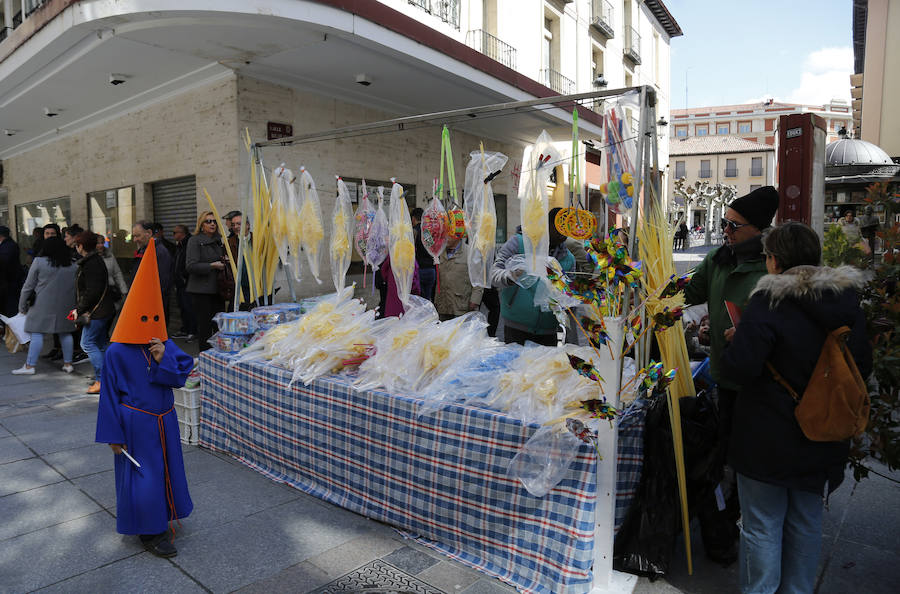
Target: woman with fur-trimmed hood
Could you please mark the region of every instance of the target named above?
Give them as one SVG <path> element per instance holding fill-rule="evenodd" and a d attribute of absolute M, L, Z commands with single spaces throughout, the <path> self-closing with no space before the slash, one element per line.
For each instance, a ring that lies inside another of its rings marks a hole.
<path fill-rule="evenodd" d="M 806 225 L 791 221 L 770 231 L 763 240 L 768 274 L 759 280 L 736 329 L 726 330 L 726 337 L 732 340 L 723 357 L 725 372 L 742 386 L 735 405 L 728 460 L 737 473 L 742 515 L 740 550 L 740 583 L 742 592 L 813 592 L 821 540 L 823 499 L 842 482 L 850 442 L 813 442 L 805 437 L 794 415 L 795 401 L 765 367 L 768 360 L 797 392 L 802 394 L 816 364 L 827 334 L 844 325 L 851 328 L 848 346 L 864 379 L 871 372 L 872 359 L 858 293 L 864 283 L 863 272 L 849 266 L 834 268 L 820 266 L 821 250 L 818 236 Z"/>

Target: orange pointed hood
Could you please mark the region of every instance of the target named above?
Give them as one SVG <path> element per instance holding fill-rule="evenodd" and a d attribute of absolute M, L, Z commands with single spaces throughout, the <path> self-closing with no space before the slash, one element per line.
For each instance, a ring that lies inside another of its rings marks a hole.
<path fill-rule="evenodd" d="M 167 335 L 154 238 L 151 238 L 142 258 L 125 302 L 123 306 L 110 341 L 128 344 L 148 344 L 151 338 L 157 338 L 163 341 L 167 340 Z"/>

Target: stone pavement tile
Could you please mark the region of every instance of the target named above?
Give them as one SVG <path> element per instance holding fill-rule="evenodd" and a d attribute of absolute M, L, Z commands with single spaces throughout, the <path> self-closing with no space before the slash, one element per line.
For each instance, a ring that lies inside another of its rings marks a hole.
<path fill-rule="evenodd" d="M 736 591 L 738 582 L 738 566 L 735 562 L 725 568 L 706 557 L 698 521 L 694 520 L 691 525 L 691 540 L 693 575 L 688 575 L 683 536 L 679 533 L 676 539 L 676 545 L 673 550 L 670 559 L 669 571 L 664 577 L 668 584 L 680 590 L 694 594 L 718 594 L 725 592 Z"/>
<path fill-rule="evenodd" d="M 1 590 L 12 592 L 22 592 L 35 590 L 143 551 L 136 538 L 116 534 L 115 520 L 104 511 L 4 541 L 0 547 L 0 575 L 2 579 Z M 99 592 L 96 588 L 90 592 Z"/>
<path fill-rule="evenodd" d="M 3 427 L 0 424 L 0 439 L 12 436 L 13 435 Z"/>
<path fill-rule="evenodd" d="M 665 579 L 658 579 L 652 583 L 647 577 L 640 577 L 632 594 L 682 594 L 682 591 L 667 583 Z"/>
<path fill-rule="evenodd" d="M 868 594 L 893 594 L 897 591 L 900 580 L 900 557 L 895 540 L 892 547 L 870 546 L 839 539 L 831 554 L 830 560 L 816 592 L 820 594 L 843 594 L 849 592 L 856 592 Z"/>
<path fill-rule="evenodd" d="M 0 464 L 31 458 L 35 457 L 34 453 L 27 447 L 16 437 L 5 437 L 0 439 Z"/>
<path fill-rule="evenodd" d="M 406 546 L 384 557 L 383 560 L 408 574 L 415 576 L 426 569 L 438 563 L 439 560 L 424 552 Z"/>
<path fill-rule="evenodd" d="M 189 489 L 194 506 L 194 511 L 184 523 L 183 529 L 179 531 L 180 535 L 186 537 L 229 522 L 305 497 L 310 498 L 298 490 L 286 489 L 249 469 L 236 468 L 230 473 L 221 472 L 214 478 L 204 483 L 194 484 L 188 475 Z"/>
<path fill-rule="evenodd" d="M 83 410 L 84 405 L 65 410 L 57 410 L 51 409 L 32 414 L 4 418 L 3 425 L 38 453 L 43 454 L 84 446 L 94 442 L 96 423 L 96 411 Z"/>
<path fill-rule="evenodd" d="M 900 499 L 900 485 L 878 476 L 872 475 L 856 485 L 851 498 L 847 504 L 848 508 L 838 536 L 841 540 L 848 540 L 888 550 L 897 550 L 898 534 L 900 530 L 900 519 L 896 513 L 897 503 Z"/>
<path fill-rule="evenodd" d="M 145 552 L 115 562 L 54 584 L 38 591 L 44 594 L 56 593 L 69 594 L 76 592 L 164 592 L 168 594 L 201 593 L 204 589 L 167 560 L 155 557 L 149 553 Z"/>
<path fill-rule="evenodd" d="M 38 457 L 0 465 L 0 498 L 13 493 L 22 492 L 61 481 L 65 479 Z"/>
<path fill-rule="evenodd" d="M 331 581 L 376 559 L 389 555 L 405 545 L 393 537 L 396 533 L 389 527 L 373 523 L 373 532 L 352 540 L 309 559 L 309 562 L 325 572 Z"/>
<path fill-rule="evenodd" d="M 476 582 L 464 589 L 457 591 L 461 594 L 507 594 L 517 592 L 516 589 L 509 586 L 498 580 L 487 577 L 482 577 Z"/>
<path fill-rule="evenodd" d="M 183 540 L 175 539 L 180 553 L 173 561 L 209 589 L 216 591 L 231 591 L 270 577 L 289 567 L 365 534 L 369 529 L 369 522 L 358 516 L 355 523 L 340 515 L 324 513 L 322 507 L 309 499 L 303 498 L 269 510 L 194 534 Z"/>
<path fill-rule="evenodd" d="M 195 449 L 191 451 L 183 451 L 185 470 L 189 486 L 197 485 L 217 478 L 223 473 L 235 473 L 238 466 L 218 457 L 207 450 Z M 240 468 L 252 474 L 259 474 L 245 466 L 240 464 Z M 265 479 L 268 483 L 272 481 Z"/>
<path fill-rule="evenodd" d="M 441 561 L 416 575 L 416 577 L 434 587 L 449 593 L 458 592 L 472 585 L 480 579 L 485 578 L 483 574 L 461 564 L 449 561 Z"/>
<path fill-rule="evenodd" d="M 235 594 L 270 594 L 274 592 L 294 592 L 299 593 L 308 592 L 326 584 L 333 580 L 333 576 L 331 576 L 306 560 L 283 570 L 270 577 L 264 579 L 237 590 Z"/>
<path fill-rule="evenodd" d="M 93 499 L 100 505 L 110 510 L 115 514 L 116 498 L 114 470 L 110 470 L 80 477 L 72 480 L 75 485 Z"/>
<path fill-rule="evenodd" d="M 823 510 L 823 536 L 836 536 L 840 534 L 840 529 L 843 523 L 857 485 L 851 474 L 847 473 L 845 480 L 828 498 L 828 508 Z"/>
<path fill-rule="evenodd" d="M 0 517 L 4 519 L 0 524 L 0 541 L 95 513 L 102 509 L 67 481 L 34 489 L 0 498 Z"/>
<path fill-rule="evenodd" d="M 92 443 L 82 447 L 74 448 L 43 455 L 44 460 L 69 479 L 114 469 L 114 455 L 107 444 Z"/>

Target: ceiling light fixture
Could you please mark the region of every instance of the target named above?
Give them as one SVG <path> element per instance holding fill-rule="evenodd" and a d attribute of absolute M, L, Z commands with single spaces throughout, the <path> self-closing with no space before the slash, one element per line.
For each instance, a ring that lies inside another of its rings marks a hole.
<path fill-rule="evenodd" d="M 18 131 L 19 130 L 9 129 L 4 129 L 4 134 L 7 136 L 14 136 Z"/>
<path fill-rule="evenodd" d="M 109 84 L 116 86 L 125 83 L 129 76 L 124 74 L 111 73 L 109 76 Z"/>
<path fill-rule="evenodd" d="M 364 86 L 368 86 L 372 84 L 372 79 L 367 74 L 361 73 L 356 75 L 355 82 L 359 84 Z"/>
<path fill-rule="evenodd" d="M 59 114 L 59 110 L 54 108 L 46 107 L 44 109 L 44 115 L 47 117 L 54 117 L 58 115 Z"/>

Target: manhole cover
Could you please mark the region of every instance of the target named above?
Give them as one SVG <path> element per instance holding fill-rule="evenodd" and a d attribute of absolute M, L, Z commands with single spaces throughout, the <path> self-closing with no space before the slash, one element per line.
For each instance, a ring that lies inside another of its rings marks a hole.
<path fill-rule="evenodd" d="M 365 594 L 447 594 L 381 560 L 375 560 L 332 582 L 317 590 L 312 594 L 329 594 L 342 593 Z"/>

